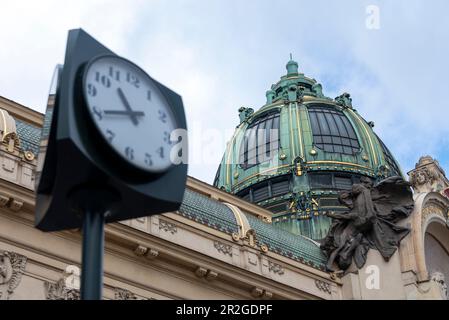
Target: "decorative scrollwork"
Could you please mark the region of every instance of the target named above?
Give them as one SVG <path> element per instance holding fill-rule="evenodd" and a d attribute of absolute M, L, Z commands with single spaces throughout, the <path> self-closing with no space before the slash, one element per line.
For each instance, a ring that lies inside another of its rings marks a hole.
<path fill-rule="evenodd" d="M 269 271 L 270 271 L 276 274 L 283 275 L 285 272 L 283 267 L 279 264 L 275 263 L 271 261 L 269 261 L 268 264 L 269 264 L 268 267 Z"/>
<path fill-rule="evenodd" d="M 316 279 L 318 280 L 315 280 L 315 284 L 317 288 L 321 291 L 325 292 L 329 294 L 331 294 L 331 288 L 330 284 L 324 281 L 320 280 Z"/>
<path fill-rule="evenodd" d="M 161 220 L 163 219 L 159 220 L 159 229 L 161 229 L 166 232 L 171 232 L 169 233 L 173 234 L 177 233 L 177 227 L 176 225 L 165 220 Z"/>
<path fill-rule="evenodd" d="M 137 296 L 135 294 L 128 290 L 120 288 L 114 288 L 114 299 L 117 300 L 138 300 Z"/>
<path fill-rule="evenodd" d="M 232 252 L 232 246 L 230 245 L 228 245 L 218 241 L 214 241 L 214 246 L 218 252 L 220 252 L 226 255 L 228 255 L 232 257 L 233 253 Z"/>
<path fill-rule="evenodd" d="M 25 256 L 12 252 L 3 251 L 5 252 L 0 253 L 0 300 L 7 300 L 12 295 L 14 291 L 20 283 L 23 274 L 25 270 L 27 259 Z"/>
<path fill-rule="evenodd" d="M 447 217 L 445 212 L 442 207 L 435 203 L 429 203 L 426 207 L 422 209 L 421 218 L 421 224 L 424 225 L 428 220 L 431 215 L 435 215 L 439 216 L 446 221 Z"/>
<path fill-rule="evenodd" d="M 80 291 L 76 289 L 69 288 L 66 286 L 65 279 L 61 278 L 58 282 L 54 283 L 48 282 L 44 282 L 44 284 L 46 292 L 46 299 L 49 300 L 80 300 Z"/>

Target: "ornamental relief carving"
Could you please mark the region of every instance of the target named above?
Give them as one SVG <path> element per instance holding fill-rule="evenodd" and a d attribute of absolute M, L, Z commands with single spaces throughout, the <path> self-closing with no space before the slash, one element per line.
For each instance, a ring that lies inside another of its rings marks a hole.
<path fill-rule="evenodd" d="M 269 261 L 268 262 L 268 267 L 269 271 L 270 271 L 276 274 L 283 275 L 285 272 L 283 267 L 279 264 Z"/>
<path fill-rule="evenodd" d="M 438 161 L 429 156 L 425 156 L 420 158 L 418 163 L 414 166 L 416 168 L 408 173 L 410 177 L 410 182 L 414 190 L 418 192 L 439 192 L 449 185 L 443 169 L 439 165 Z"/>
<path fill-rule="evenodd" d="M 433 215 L 437 215 L 439 216 L 447 222 L 448 221 L 446 212 L 441 205 L 440 205 L 436 203 L 432 202 L 428 204 L 422 209 L 421 216 L 421 225 L 424 226 L 432 214 Z"/>
<path fill-rule="evenodd" d="M 44 284 L 45 292 L 47 300 L 80 300 L 80 276 L 81 272 L 79 267 L 75 265 L 68 265 L 65 269 L 62 276 L 56 283 L 47 281 Z"/>
<path fill-rule="evenodd" d="M 165 232 L 169 232 L 172 234 L 178 233 L 177 232 L 177 227 L 176 225 L 165 220 L 160 219 L 159 222 L 159 229 L 165 231 Z"/>
<path fill-rule="evenodd" d="M 27 259 L 25 256 L 12 252 L 4 251 L 0 253 L 0 300 L 8 300 L 20 283 L 23 274 L 25 270 Z"/>
<path fill-rule="evenodd" d="M 431 281 L 432 281 L 436 284 L 440 291 L 441 297 L 442 299 L 446 300 L 449 298 L 448 294 L 448 290 L 444 274 L 440 272 L 434 272 L 431 276 Z"/>
<path fill-rule="evenodd" d="M 331 294 L 331 288 L 330 284 L 324 281 L 320 280 L 316 279 L 318 280 L 315 280 L 315 284 L 316 286 L 319 290 L 329 294 Z"/>
<path fill-rule="evenodd" d="M 80 300 L 80 290 L 72 288 L 66 286 L 66 281 L 63 277 L 62 279 L 55 283 L 48 282 L 48 281 L 44 282 L 45 291 L 47 300 Z"/>
<path fill-rule="evenodd" d="M 232 252 L 232 246 L 230 245 L 228 245 L 218 241 L 214 241 L 214 246 L 217 251 L 222 253 L 226 255 L 228 255 L 232 257 L 233 253 Z"/>
<path fill-rule="evenodd" d="M 114 287 L 114 300 L 149 300 L 147 299 L 138 297 L 137 295 L 128 290 L 116 287 L 115 289 Z"/>

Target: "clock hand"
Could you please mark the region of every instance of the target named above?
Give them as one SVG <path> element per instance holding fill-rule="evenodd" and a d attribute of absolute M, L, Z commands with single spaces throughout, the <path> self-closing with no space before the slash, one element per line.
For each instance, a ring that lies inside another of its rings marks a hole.
<path fill-rule="evenodd" d="M 112 110 L 103 110 L 104 114 L 117 115 L 121 115 L 138 116 L 143 116 L 146 114 L 142 111 L 130 111 Z"/>
<path fill-rule="evenodd" d="M 119 87 L 117 90 L 119 96 L 122 102 L 129 114 L 130 118 L 133 123 L 133 124 L 137 126 L 138 122 L 136 115 L 133 114 L 133 111 L 126 98 L 121 88 Z"/>

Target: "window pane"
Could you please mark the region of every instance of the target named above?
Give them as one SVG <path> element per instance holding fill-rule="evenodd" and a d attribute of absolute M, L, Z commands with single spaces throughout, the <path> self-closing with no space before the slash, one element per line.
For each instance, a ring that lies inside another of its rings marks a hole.
<path fill-rule="evenodd" d="M 342 143 L 342 139 L 339 137 L 333 136 L 332 139 L 332 143 L 335 144 L 341 145 Z"/>
<path fill-rule="evenodd" d="M 334 117 L 339 130 L 340 135 L 343 136 L 349 136 L 347 132 L 346 128 L 340 116 L 335 116 L 337 117 Z"/>
<path fill-rule="evenodd" d="M 272 192 L 273 196 L 283 195 L 289 191 L 289 182 L 288 177 L 284 177 L 285 180 L 278 181 L 276 182 L 272 182 Z"/>
<path fill-rule="evenodd" d="M 319 121 L 319 125 L 321 130 L 321 134 L 324 134 L 329 135 L 330 133 L 330 131 L 327 122 L 323 113 L 317 113 L 318 121 Z"/>
<path fill-rule="evenodd" d="M 359 148 L 359 144 L 357 140 L 351 140 L 351 146 L 355 148 Z"/>
<path fill-rule="evenodd" d="M 270 152 L 271 150 L 275 151 L 279 148 L 280 140 L 279 134 L 272 134 L 272 129 L 279 129 L 279 111 L 261 116 L 253 121 L 248 127 L 244 135 L 239 157 L 241 167 L 245 169 L 263 162 L 268 161 L 274 156 L 274 152 Z"/>
<path fill-rule="evenodd" d="M 264 200 L 268 198 L 269 197 L 268 190 L 268 186 L 262 186 L 264 187 L 260 187 L 254 190 L 253 193 L 254 202 L 259 202 Z"/>
<path fill-rule="evenodd" d="M 274 115 L 272 129 L 277 129 L 281 128 L 279 126 L 280 118 L 278 113 L 275 117 Z"/>
<path fill-rule="evenodd" d="M 334 120 L 334 115 L 333 115 L 329 113 L 325 114 L 326 119 L 330 129 L 331 134 L 337 136 L 339 135 L 339 132 L 337 128 L 336 124 Z"/>
<path fill-rule="evenodd" d="M 311 188 L 332 188 L 332 175 L 330 174 L 311 174 L 309 176 Z"/>
<path fill-rule="evenodd" d="M 352 188 L 352 184 L 351 177 L 347 177 L 335 176 L 335 187 L 339 189 L 350 189 Z"/>
<path fill-rule="evenodd" d="M 334 152 L 334 150 L 331 144 L 324 144 L 323 147 L 324 151 L 329 152 Z"/>
<path fill-rule="evenodd" d="M 314 143 L 317 147 L 327 152 L 342 153 L 351 155 L 358 151 L 360 147 L 356 134 L 351 124 L 344 114 L 336 108 L 320 105 L 313 105 L 308 107 L 309 116 L 313 135 Z"/>
<path fill-rule="evenodd" d="M 343 153 L 343 147 L 340 145 L 334 145 L 334 151 L 337 153 Z"/>
<path fill-rule="evenodd" d="M 353 128 L 348 119 L 344 116 L 341 117 L 341 118 L 344 123 L 347 130 L 348 136 L 353 139 L 357 139 L 355 132 Z"/>
<path fill-rule="evenodd" d="M 353 149 L 349 147 L 344 146 L 343 149 L 344 153 L 349 154 L 353 154 Z"/>
<path fill-rule="evenodd" d="M 312 130 L 314 135 L 320 135 L 321 133 L 321 131 L 318 124 L 317 116 L 315 112 L 310 112 L 309 115 L 310 115 L 310 119 Z"/>
<path fill-rule="evenodd" d="M 265 143 L 269 143 L 270 141 L 270 130 L 272 127 L 273 123 L 273 119 L 272 118 L 268 119 L 265 123 L 266 124 L 265 129 L 267 131 L 263 134 L 265 134 Z"/>

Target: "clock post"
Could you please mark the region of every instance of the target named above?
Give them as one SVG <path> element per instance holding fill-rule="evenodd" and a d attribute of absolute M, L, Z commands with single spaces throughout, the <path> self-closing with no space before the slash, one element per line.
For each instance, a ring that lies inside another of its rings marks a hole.
<path fill-rule="evenodd" d="M 44 120 L 36 176 L 36 202 L 35 227 L 46 232 L 82 228 L 82 254 L 81 299 L 102 299 L 103 260 L 105 237 L 105 224 L 178 210 L 183 198 L 187 177 L 187 164 L 181 160 L 187 158 L 186 121 L 182 100 L 180 96 L 152 78 L 142 69 L 130 61 L 118 56 L 82 30 L 78 29 L 69 31 L 64 65 L 58 68 L 55 93 L 50 96 Z M 182 157 L 180 161 L 172 155 Z"/>
<path fill-rule="evenodd" d="M 81 299 L 86 300 L 99 300 L 102 298 L 103 276 L 104 234 L 104 214 L 87 209 L 84 214 L 82 248 L 82 264 L 81 285 Z"/>
<path fill-rule="evenodd" d="M 82 188 L 77 190 L 70 195 L 71 206 L 79 211 L 82 216 L 82 260 L 81 287 L 81 299 L 86 300 L 99 300 L 102 298 L 103 276 L 104 237 L 104 231 L 105 219 L 117 201 L 117 194 L 109 190 L 98 188 Z"/>

